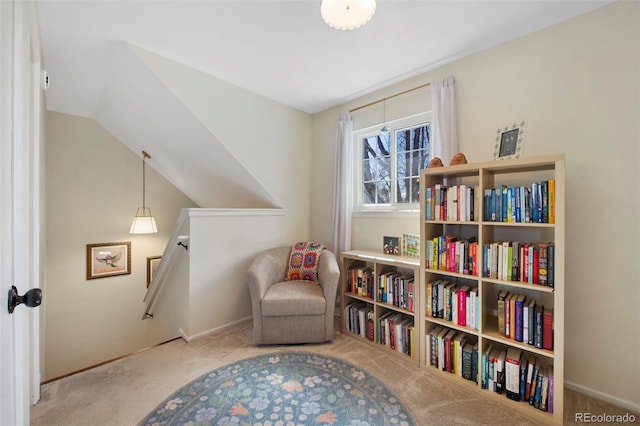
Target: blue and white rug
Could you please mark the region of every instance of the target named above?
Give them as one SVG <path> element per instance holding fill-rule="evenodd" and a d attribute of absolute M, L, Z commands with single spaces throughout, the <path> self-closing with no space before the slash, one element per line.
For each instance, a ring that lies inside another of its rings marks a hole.
<path fill-rule="evenodd" d="M 149 414 L 139 425 L 250 425 L 254 426 L 339 425 L 370 426 L 389 425 L 415 425 L 412 416 L 394 394 L 380 381 L 362 369 L 340 360 L 327 356 L 302 352 L 277 352 L 247 359 L 222 367 L 202 376 L 176 392 Z"/>

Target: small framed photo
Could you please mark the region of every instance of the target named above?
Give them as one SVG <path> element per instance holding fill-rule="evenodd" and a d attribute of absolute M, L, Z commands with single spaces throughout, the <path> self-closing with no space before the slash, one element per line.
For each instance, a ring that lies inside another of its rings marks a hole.
<path fill-rule="evenodd" d="M 147 257 L 147 280 L 146 284 L 147 288 L 148 288 L 154 276 L 161 259 L 162 256 L 154 256 L 152 257 Z"/>
<path fill-rule="evenodd" d="M 400 250 L 399 237 L 385 236 L 383 238 L 383 253 L 388 254 L 396 255 L 400 255 Z"/>
<path fill-rule="evenodd" d="M 403 246 L 402 255 L 405 256 L 418 258 L 420 249 L 420 236 L 413 234 L 403 234 L 402 240 Z"/>
<path fill-rule="evenodd" d="M 122 275 L 131 274 L 131 242 L 114 242 L 110 243 L 87 244 L 86 250 L 87 262 L 87 280 Z"/>
<path fill-rule="evenodd" d="M 498 129 L 497 132 L 494 150 L 494 160 L 499 159 L 503 159 L 518 158 L 522 154 L 525 134 L 526 121 L 523 121 Z"/>

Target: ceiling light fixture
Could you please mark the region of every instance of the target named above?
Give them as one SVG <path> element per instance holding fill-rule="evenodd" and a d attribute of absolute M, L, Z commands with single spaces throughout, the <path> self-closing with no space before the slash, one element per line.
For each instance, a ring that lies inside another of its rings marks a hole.
<path fill-rule="evenodd" d="M 372 18 L 375 13 L 376 7 L 376 0 L 321 0 L 321 5 L 320 9 L 323 20 L 330 26 L 337 29 L 348 30 L 355 29 L 365 24 Z"/>
<path fill-rule="evenodd" d="M 146 187 L 145 174 L 145 160 L 152 157 L 146 152 L 142 150 L 143 160 L 143 208 L 138 208 L 130 229 L 130 234 L 143 234 L 156 233 L 158 232 L 154 217 L 153 217 L 149 208 L 146 208 L 145 201 L 145 191 Z"/>

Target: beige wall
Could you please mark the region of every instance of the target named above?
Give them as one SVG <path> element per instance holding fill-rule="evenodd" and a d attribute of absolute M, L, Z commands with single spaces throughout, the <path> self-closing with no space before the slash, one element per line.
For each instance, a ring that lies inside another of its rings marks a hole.
<path fill-rule="evenodd" d="M 158 343 L 147 338 L 147 322 L 140 320 L 144 310 L 142 302 L 146 289 L 146 257 L 161 255 L 181 207 L 194 207 L 194 203 L 152 169 L 153 158 L 147 162 L 146 177 L 147 185 L 146 200 L 157 221 L 159 233 L 150 235 L 132 235 L 128 233 L 132 218 L 142 201 L 142 160 L 94 121 L 69 115 L 48 112 L 46 119 L 46 213 L 47 245 L 46 251 L 45 326 L 46 332 L 44 350 L 45 364 L 43 380 L 54 378 Z M 130 241 L 132 249 L 131 275 L 86 280 L 86 244 L 111 242 Z"/>
<path fill-rule="evenodd" d="M 640 238 L 640 192 L 640 132 L 638 121 L 640 114 L 640 3 L 623 1 L 445 66 L 313 117 L 313 155 L 316 164 L 333 164 L 336 119 L 339 112 L 448 75 L 456 78 L 459 144 L 470 162 L 488 161 L 492 158 L 496 130 L 517 120 L 528 120 L 524 156 L 567 153 L 566 280 L 565 381 L 574 387 L 631 408 L 640 409 L 640 365 L 637 360 L 640 349 L 640 317 L 635 315 L 640 297 L 637 274 L 628 266 L 638 264 L 637 242 Z M 312 238 L 321 239 L 331 235 L 332 167 L 314 169 L 313 192 L 324 196 L 312 200 Z M 387 216 L 386 220 L 356 218 L 353 237 L 355 249 L 377 242 L 377 235 L 399 230 L 397 217 Z"/>

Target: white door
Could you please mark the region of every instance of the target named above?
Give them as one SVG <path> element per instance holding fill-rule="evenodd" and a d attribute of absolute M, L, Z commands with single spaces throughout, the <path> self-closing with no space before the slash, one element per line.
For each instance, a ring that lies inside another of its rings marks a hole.
<path fill-rule="evenodd" d="M 20 296 L 32 287 L 38 287 L 40 279 L 39 266 L 39 156 L 39 105 L 40 101 L 39 80 L 39 42 L 32 26 L 34 16 L 32 6 L 19 2 L 0 1 L 0 279 L 0 425 L 29 425 L 29 407 L 39 399 L 39 317 L 37 311 L 19 305 L 11 315 L 8 310 L 8 295 L 12 285 L 17 286 Z"/>

